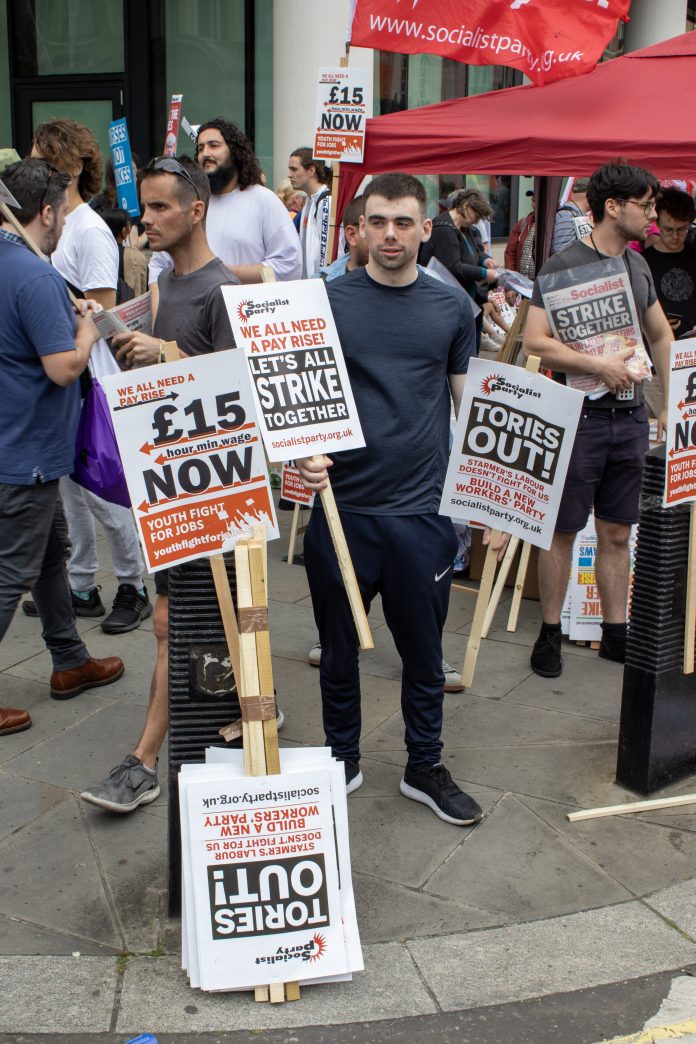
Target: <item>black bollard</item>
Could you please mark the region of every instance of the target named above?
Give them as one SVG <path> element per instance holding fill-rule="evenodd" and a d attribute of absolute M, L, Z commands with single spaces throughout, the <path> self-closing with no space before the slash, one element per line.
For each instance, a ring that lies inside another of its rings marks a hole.
<path fill-rule="evenodd" d="M 626 660 L 624 671 L 616 782 L 642 795 L 647 795 L 696 771 L 696 674 L 683 675 L 683 667 L 690 510 L 690 504 L 663 509 L 662 501 L 665 477 L 665 449 L 663 445 L 647 452 L 641 493 L 640 514 Z"/>
<path fill-rule="evenodd" d="M 169 575 L 169 803 L 168 811 L 169 891 L 169 913 L 175 915 L 181 911 L 181 843 L 179 809 L 178 775 L 182 763 L 203 762 L 208 746 L 241 746 L 241 740 L 226 745 L 218 730 L 240 716 L 235 683 L 211 570 L 207 559 L 200 559 L 172 569 Z M 233 598 L 236 603 L 236 586 L 233 555 L 228 555 L 225 560 Z"/>

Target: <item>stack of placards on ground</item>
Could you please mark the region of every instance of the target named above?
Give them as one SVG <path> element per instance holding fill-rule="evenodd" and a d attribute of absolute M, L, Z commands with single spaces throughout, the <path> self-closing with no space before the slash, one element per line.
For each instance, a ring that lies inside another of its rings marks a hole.
<path fill-rule="evenodd" d="M 594 516 L 590 515 L 585 528 L 577 534 L 574 542 L 570 578 L 561 617 L 562 632 L 572 641 L 587 642 L 599 642 L 602 636 L 601 626 L 602 622 L 601 604 L 596 580 L 595 563 L 597 539 Z M 630 613 L 630 607 L 638 526 L 632 528 L 629 544 L 630 563 L 629 592 L 627 614 Z"/>
<path fill-rule="evenodd" d="M 300 982 L 307 984 L 345 980 L 363 967 L 352 886 L 344 768 L 326 748 L 281 749 L 281 775 L 245 777 L 242 751 L 209 747 L 205 764 L 183 764 L 179 780 L 183 874 L 182 965 L 193 987 L 208 991 L 247 990 L 261 984 Z"/>

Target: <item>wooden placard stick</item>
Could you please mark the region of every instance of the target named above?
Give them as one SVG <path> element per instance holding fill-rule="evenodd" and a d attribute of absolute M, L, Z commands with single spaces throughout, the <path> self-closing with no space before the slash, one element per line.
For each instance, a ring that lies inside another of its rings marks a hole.
<path fill-rule="evenodd" d="M 520 542 L 520 537 L 511 537 L 498 573 L 492 593 L 484 618 L 482 634 L 482 639 L 487 637 L 504 588 L 505 583 L 509 574 L 515 554 Z"/>
<path fill-rule="evenodd" d="M 289 541 L 287 559 L 288 564 L 292 565 L 294 560 L 295 548 L 299 525 L 300 510 L 301 506 L 297 501 L 294 506 Z"/>
<path fill-rule="evenodd" d="M 374 645 L 352 562 L 331 485 L 329 480 L 327 487 L 319 493 L 334 546 L 356 628 L 361 649 L 372 649 Z M 314 460 L 320 463 L 322 458 L 314 456 Z"/>
<path fill-rule="evenodd" d="M 497 544 L 503 535 L 499 530 L 491 530 L 475 611 L 468 642 L 462 672 L 462 684 L 468 688 L 472 685 L 480 644 L 482 639 L 487 607 L 490 600 L 496 568 L 496 559 L 497 553 L 492 550 L 493 546 Z M 539 368 L 540 358 L 531 355 L 527 361 L 526 369 L 532 372 L 537 372 Z"/>
<path fill-rule="evenodd" d="M 490 534 L 489 544 L 486 555 L 473 619 L 462 672 L 462 683 L 467 689 L 472 685 L 482 634 L 486 610 L 491 594 L 496 568 L 496 553 L 492 551 L 492 545 L 497 544 L 502 536 L 502 532 L 494 529 Z"/>
<path fill-rule="evenodd" d="M 265 564 L 264 560 L 265 548 L 265 534 L 262 542 L 255 539 L 249 544 L 249 562 L 253 607 L 265 609 L 266 621 L 268 614 L 268 602 Z M 274 686 L 269 629 L 266 622 L 266 627 L 255 630 L 256 653 L 260 694 L 271 696 L 274 692 Z M 266 774 L 280 774 L 281 770 L 278 743 L 276 717 L 262 721 L 266 761 Z"/>
<path fill-rule="evenodd" d="M 507 627 L 507 632 L 514 632 L 516 628 L 529 561 L 531 550 L 531 545 L 527 542 L 523 542 L 521 552 L 510 611 Z"/>
<path fill-rule="evenodd" d="M 567 814 L 568 821 L 573 822 L 599 818 L 682 806 L 696 802 L 696 793 L 668 798 L 648 800 L 584 810 Z"/>
<path fill-rule="evenodd" d="M 529 305 L 529 301 L 525 299 L 521 302 L 514 320 L 496 357 L 496 362 L 514 364 L 516 358 L 518 353 L 524 331 Z"/>
<path fill-rule="evenodd" d="M 257 663 L 255 635 L 253 631 L 246 631 L 240 624 L 240 679 L 238 683 L 239 700 L 243 718 L 246 717 L 244 703 L 254 697 L 261 696 Z M 246 774 L 251 776 L 264 775 L 266 771 L 266 763 L 263 722 L 259 720 L 243 720 L 244 767 Z M 238 607 L 241 615 L 242 610 L 252 608 L 253 604 L 249 558 L 248 540 L 238 540 L 234 550 L 236 573 Z"/>
<path fill-rule="evenodd" d="M 696 628 L 696 503 L 692 503 L 690 510 L 687 584 L 686 593 L 686 608 L 684 638 L 684 649 L 683 674 L 690 674 L 694 672 L 694 647 Z"/>

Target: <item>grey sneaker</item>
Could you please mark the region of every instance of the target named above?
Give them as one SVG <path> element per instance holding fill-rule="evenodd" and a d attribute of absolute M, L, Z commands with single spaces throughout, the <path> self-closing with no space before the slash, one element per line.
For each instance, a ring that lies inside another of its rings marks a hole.
<path fill-rule="evenodd" d="M 310 649 L 307 658 L 307 662 L 314 667 L 319 667 L 321 659 L 321 644 L 318 640 Z"/>
<path fill-rule="evenodd" d="M 154 771 L 149 769 L 135 755 L 129 755 L 124 761 L 113 769 L 102 783 L 81 793 L 81 799 L 96 806 L 117 813 L 127 813 L 136 809 L 139 805 L 153 802 L 161 794 L 157 774 L 157 766 Z"/>
<path fill-rule="evenodd" d="M 445 678 L 444 691 L 449 693 L 460 692 L 464 691 L 465 687 L 462 683 L 461 674 L 443 659 L 442 664 L 442 670 Z"/>

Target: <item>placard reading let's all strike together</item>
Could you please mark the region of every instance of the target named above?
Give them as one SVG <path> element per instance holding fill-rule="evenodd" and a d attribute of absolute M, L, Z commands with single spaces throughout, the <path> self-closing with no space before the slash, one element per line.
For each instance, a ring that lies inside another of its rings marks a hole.
<path fill-rule="evenodd" d="M 365 443 L 324 281 L 318 279 L 283 283 L 221 287 L 237 346 L 244 349 L 261 433 L 269 460 L 276 461 L 363 447 Z"/>

